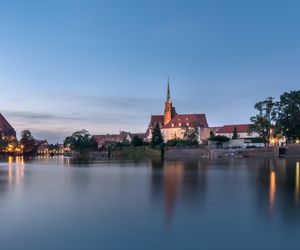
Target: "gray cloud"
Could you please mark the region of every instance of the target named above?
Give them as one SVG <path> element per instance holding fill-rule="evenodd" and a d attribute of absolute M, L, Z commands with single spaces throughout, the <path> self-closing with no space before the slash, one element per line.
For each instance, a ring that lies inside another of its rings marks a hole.
<path fill-rule="evenodd" d="M 9 116 L 13 118 L 23 119 L 38 120 L 46 120 L 50 119 L 63 120 L 77 120 L 82 119 L 81 117 L 71 116 L 66 116 L 58 115 L 50 113 L 45 113 L 26 111 L 5 111 L 5 113 Z"/>

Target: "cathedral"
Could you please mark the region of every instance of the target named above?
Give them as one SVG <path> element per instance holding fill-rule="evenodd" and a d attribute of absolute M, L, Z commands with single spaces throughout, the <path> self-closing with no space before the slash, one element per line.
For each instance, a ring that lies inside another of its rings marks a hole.
<path fill-rule="evenodd" d="M 164 141 L 166 142 L 173 139 L 184 139 L 184 134 L 187 129 L 191 130 L 192 129 L 198 129 L 199 134 L 198 135 L 198 142 L 201 143 L 209 138 L 210 132 L 205 114 L 178 114 L 175 108 L 172 103 L 170 91 L 170 85 L 168 80 L 167 89 L 167 96 L 165 104 L 164 115 L 152 115 L 148 129 L 146 135 L 146 141 L 151 141 L 152 137 L 152 132 L 156 124 L 159 124 L 164 137 Z"/>

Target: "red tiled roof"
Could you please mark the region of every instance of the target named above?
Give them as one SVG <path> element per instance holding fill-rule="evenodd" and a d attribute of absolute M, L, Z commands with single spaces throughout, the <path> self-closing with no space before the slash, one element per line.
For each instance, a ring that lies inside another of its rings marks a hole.
<path fill-rule="evenodd" d="M 98 144 L 103 144 L 111 142 L 121 142 L 125 140 L 128 133 L 123 131 L 121 131 L 120 134 L 114 134 L 98 135 L 93 135 L 93 136 L 96 140 Z"/>
<path fill-rule="evenodd" d="M 238 128 L 237 129 L 237 133 L 247 133 L 249 132 L 250 124 L 238 124 L 234 125 L 235 124 L 231 125 L 225 125 L 222 127 L 218 127 L 212 128 L 213 132 L 223 134 L 229 134 L 233 133 L 234 127 Z"/>
<path fill-rule="evenodd" d="M 4 117 L 0 112 L 0 130 L 10 130 L 14 131 L 14 129 Z"/>
<path fill-rule="evenodd" d="M 205 114 L 176 114 L 169 123 L 163 126 L 163 128 L 179 128 L 187 126 L 194 127 L 198 126 L 201 127 L 208 127 L 207 119 Z"/>
<path fill-rule="evenodd" d="M 153 115 L 152 114 L 150 123 L 154 125 L 158 123 L 158 124 L 163 123 L 164 123 L 164 116 L 162 115 Z"/>

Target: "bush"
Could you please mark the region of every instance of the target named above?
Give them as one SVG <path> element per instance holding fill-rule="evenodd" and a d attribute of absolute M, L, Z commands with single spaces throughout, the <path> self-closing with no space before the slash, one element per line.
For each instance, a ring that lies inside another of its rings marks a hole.
<path fill-rule="evenodd" d="M 176 147 L 185 146 L 189 146 L 198 145 L 198 141 L 193 141 L 178 139 L 171 139 L 173 140 L 169 140 L 167 143 L 168 148 L 169 147 L 173 147 L 178 146 Z"/>
<path fill-rule="evenodd" d="M 135 135 L 132 140 L 131 145 L 135 147 L 143 146 L 143 140 L 139 137 L 136 135 Z"/>
<path fill-rule="evenodd" d="M 210 141 L 221 142 L 227 142 L 231 139 L 225 136 L 218 135 L 216 136 L 209 137 L 211 138 L 209 139 Z"/>

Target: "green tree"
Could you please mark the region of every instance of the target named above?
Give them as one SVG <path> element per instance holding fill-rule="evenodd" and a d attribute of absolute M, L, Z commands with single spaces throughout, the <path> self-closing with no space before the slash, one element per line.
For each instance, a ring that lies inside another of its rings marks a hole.
<path fill-rule="evenodd" d="M 37 149 L 37 147 L 36 142 L 34 138 L 29 130 L 24 130 L 21 132 L 21 136 L 20 143 L 23 147 L 23 152 L 26 154 L 32 153 L 36 153 Z"/>
<path fill-rule="evenodd" d="M 238 132 L 236 126 L 235 126 L 233 130 L 233 134 L 232 138 L 233 140 L 238 139 Z"/>
<path fill-rule="evenodd" d="M 283 93 L 280 97 L 280 101 L 278 103 L 278 111 L 277 126 L 281 133 L 286 137 L 289 142 L 294 142 L 298 139 L 300 139 L 300 91 L 290 91 L 292 92 L 287 92 Z"/>
<path fill-rule="evenodd" d="M 163 143 L 163 136 L 160 128 L 158 122 L 155 126 L 153 131 L 152 134 L 151 147 L 153 148 Z"/>
<path fill-rule="evenodd" d="M 135 147 L 142 146 L 143 145 L 143 141 L 139 136 L 135 135 L 132 140 L 131 145 Z"/>
<path fill-rule="evenodd" d="M 73 150 L 77 151 L 80 155 L 84 155 L 88 153 L 90 151 L 97 148 L 97 142 L 95 138 L 88 133 L 88 131 L 84 130 L 80 130 L 82 131 L 77 131 L 72 134 L 72 135 L 65 138 L 64 142 L 64 146 L 68 146 L 69 147 Z"/>
<path fill-rule="evenodd" d="M 195 142 L 199 143 L 198 142 L 199 131 L 197 127 L 196 128 L 192 128 L 186 127 L 184 133 L 184 139 L 189 142 Z"/>
<path fill-rule="evenodd" d="M 266 146 L 270 138 L 270 132 L 271 128 L 275 126 L 276 122 L 276 113 L 277 115 L 276 108 L 276 104 L 273 97 L 268 97 L 263 101 L 256 103 L 254 107 L 258 112 L 259 113 L 255 116 L 251 117 L 251 121 L 252 123 L 250 127 L 250 131 L 248 132 L 255 132 L 259 134 L 259 135 L 263 140 Z"/>

